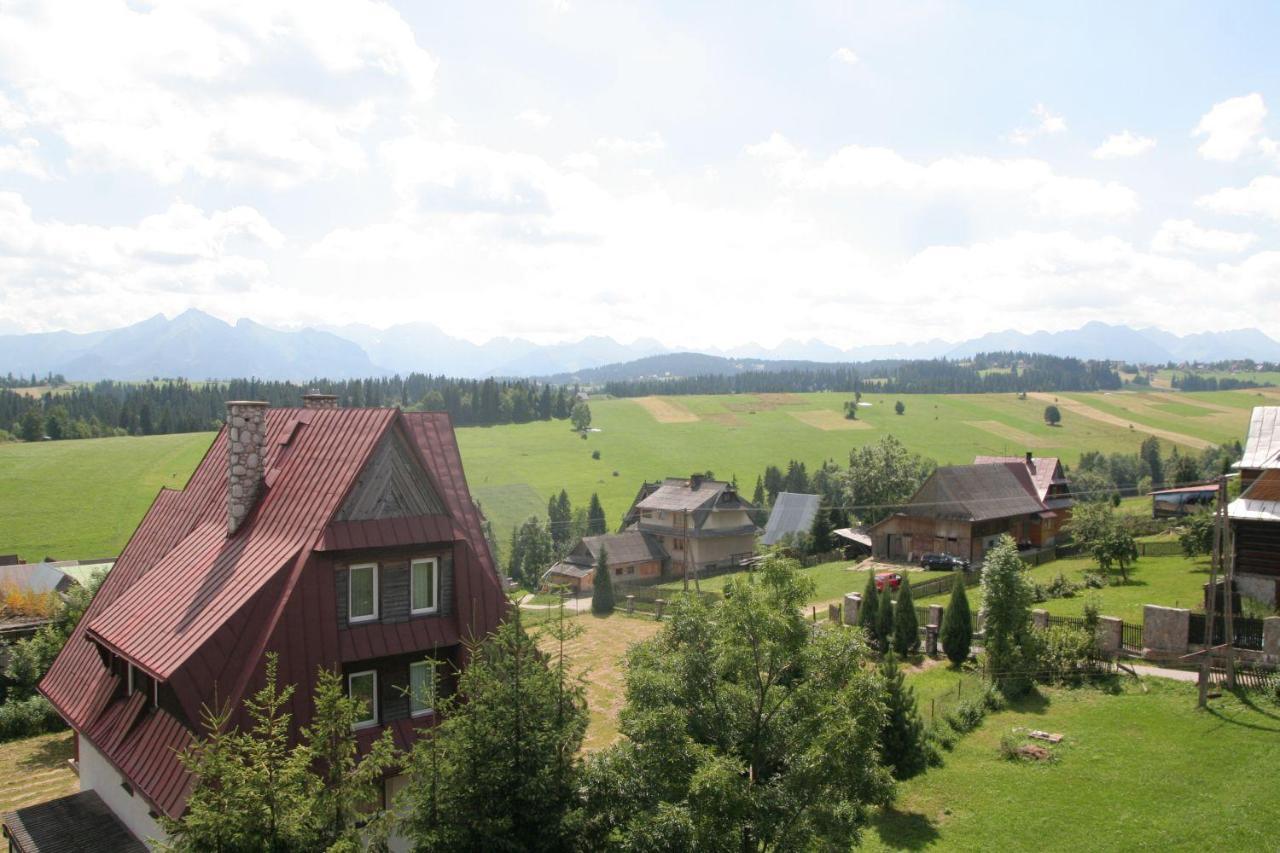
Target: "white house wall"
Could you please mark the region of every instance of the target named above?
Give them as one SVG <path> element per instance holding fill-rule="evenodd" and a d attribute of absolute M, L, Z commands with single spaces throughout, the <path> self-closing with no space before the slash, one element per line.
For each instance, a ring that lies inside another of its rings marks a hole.
<path fill-rule="evenodd" d="M 122 786 L 124 779 L 115 769 L 87 739 L 79 736 L 79 778 L 81 791 L 93 790 L 131 833 L 150 847 L 154 847 L 153 841 L 168 838 L 159 825 L 149 814 L 151 807 L 143 797 L 136 793 L 130 794 Z"/>

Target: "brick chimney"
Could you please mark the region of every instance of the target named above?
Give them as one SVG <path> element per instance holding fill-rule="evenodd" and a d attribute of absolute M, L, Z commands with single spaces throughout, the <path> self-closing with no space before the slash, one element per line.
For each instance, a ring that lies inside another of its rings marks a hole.
<path fill-rule="evenodd" d="M 307 409 L 333 409 L 338 408 L 338 397 L 335 395 L 322 393 L 313 389 L 302 397 L 303 403 L 303 407 Z"/>
<path fill-rule="evenodd" d="M 1025 452 L 1025 463 L 1028 468 L 1034 471 L 1033 453 L 1029 450 Z"/>
<path fill-rule="evenodd" d="M 704 475 L 700 474 L 692 474 L 689 481 L 691 489 L 695 491 L 699 489 L 703 483 L 704 479 Z"/>
<path fill-rule="evenodd" d="M 229 477 L 228 482 L 227 515 L 228 536 L 234 534 L 252 509 L 262 487 L 265 471 L 266 435 L 266 415 L 269 403 L 256 401 L 227 401 Z"/>

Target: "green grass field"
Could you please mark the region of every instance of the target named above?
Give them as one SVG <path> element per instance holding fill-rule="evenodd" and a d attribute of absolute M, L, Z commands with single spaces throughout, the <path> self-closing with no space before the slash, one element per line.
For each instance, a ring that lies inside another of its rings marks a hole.
<path fill-rule="evenodd" d="M 1260 697 L 1242 700 L 1229 694 L 1212 702 L 1207 713 L 1195 710 L 1195 685 L 1148 678 L 1141 687 L 1127 680 L 1113 693 L 1095 689 L 1049 689 L 1009 710 L 990 715 L 980 728 L 961 739 L 944 764 L 900 785 L 896 805 L 875 819 L 864 837 L 863 850 L 1134 850 L 1138 849 L 1237 850 L 1274 849 L 1280 815 L 1273 807 L 1274 787 L 1260 781 L 1272 778 L 1280 755 L 1280 716 L 1273 701 Z M 1022 763 L 1004 760 L 998 752 L 999 738 L 1017 727 L 1063 733 L 1055 763 Z M 944 670 L 936 680 L 956 679 Z"/>
<path fill-rule="evenodd" d="M 46 558 L 73 559 L 112 557 L 118 555 L 161 487 L 183 488 L 211 441 L 213 433 L 75 440 L 37 443 L 13 443 L 0 445 L 0 553 L 14 553 L 30 561 Z"/>
<path fill-rule="evenodd" d="M 544 514 L 548 497 L 566 488 L 575 506 L 585 505 L 593 491 L 599 493 L 611 524 L 618 522 L 643 480 L 710 470 L 723 479 L 735 476 L 748 495 L 763 468 L 797 458 L 812 466 L 825 459 L 846 460 L 851 449 L 893 434 L 911 449 L 945 464 L 966 463 L 978 454 L 1054 454 L 1073 464 L 1084 450 L 1135 452 L 1148 426 L 1175 433 L 1194 443 L 1244 440 L 1251 406 L 1280 400 L 1280 389 L 1175 395 L 1168 392 L 1063 395 L 1063 424 L 1052 428 L 1042 423 L 1046 399 L 1018 400 L 1015 395 L 901 395 L 907 410 L 900 417 L 892 411 L 896 396 L 867 393 L 857 422 L 845 421 L 840 412 L 849 395 L 830 393 L 741 395 L 599 400 L 592 403 L 594 432 L 584 440 L 561 421 L 457 430 L 468 479 L 504 547 L 513 527 L 531 514 Z M 117 554 L 161 485 L 182 485 L 212 438 L 205 434 L 0 445 L 0 553 L 16 550 L 28 559 L 49 555 L 74 558 Z M 1069 402 L 1084 403 L 1105 419 L 1082 415 L 1064 406 Z"/>

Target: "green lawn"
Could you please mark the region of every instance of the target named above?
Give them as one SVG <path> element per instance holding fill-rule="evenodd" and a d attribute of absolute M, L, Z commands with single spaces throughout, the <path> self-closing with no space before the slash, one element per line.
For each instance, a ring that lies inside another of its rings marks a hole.
<path fill-rule="evenodd" d="M 0 445 L 0 553 L 15 553 L 32 562 L 49 556 L 60 559 L 116 557 L 162 487 L 183 488 L 211 442 L 212 432 L 144 437 L 127 437 Z"/>
<path fill-rule="evenodd" d="M 1190 559 L 1179 556 L 1142 557 L 1131 570 L 1129 583 L 1120 585 L 1109 585 L 1100 589 L 1080 589 L 1073 598 L 1050 599 L 1032 606 L 1044 609 L 1053 615 L 1081 616 L 1088 595 L 1097 596 L 1101 614 L 1118 617 L 1130 623 L 1140 624 L 1143 620 L 1143 605 L 1148 604 L 1196 608 L 1203 599 L 1202 585 L 1208 581 L 1208 558 Z M 1028 576 L 1045 586 L 1060 573 L 1078 583 L 1085 572 L 1098 570 L 1092 560 L 1085 557 L 1073 557 L 1058 560 L 1029 569 Z M 949 595 L 941 595 L 917 600 L 917 604 L 946 604 Z M 980 605 L 980 591 L 975 588 L 969 591 L 971 605 L 976 610 Z"/>
<path fill-rule="evenodd" d="M 1209 712 L 1195 711 L 1195 685 L 1145 678 L 1145 690 L 1127 682 L 1114 694 L 1095 689 L 1050 689 L 1010 710 L 990 715 L 979 729 L 960 740 L 943 765 L 900 785 L 896 805 L 877 818 L 863 839 L 866 850 L 1131 850 L 1135 849 L 1242 850 L 1274 849 L 1280 822 L 1272 781 L 1280 756 L 1280 714 L 1274 702 L 1259 697 L 1247 703 L 1230 695 L 1212 702 Z M 1057 762 L 1032 764 L 1006 761 L 998 753 L 999 738 L 1016 727 L 1063 733 Z"/>

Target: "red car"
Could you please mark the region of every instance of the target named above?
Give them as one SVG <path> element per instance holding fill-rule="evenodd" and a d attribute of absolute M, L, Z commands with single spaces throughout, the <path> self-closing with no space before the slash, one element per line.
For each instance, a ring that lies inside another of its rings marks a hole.
<path fill-rule="evenodd" d="M 887 584 L 891 589 L 896 590 L 900 587 L 902 580 L 902 575 L 896 572 L 882 572 L 875 575 L 876 591 L 883 591 Z"/>

